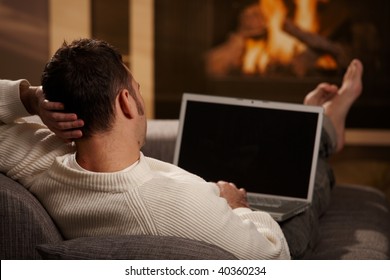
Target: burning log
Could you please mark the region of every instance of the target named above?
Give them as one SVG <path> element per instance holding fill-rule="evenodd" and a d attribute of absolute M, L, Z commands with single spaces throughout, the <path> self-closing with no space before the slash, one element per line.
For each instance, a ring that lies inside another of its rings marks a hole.
<path fill-rule="evenodd" d="M 318 33 L 317 10 L 317 0 L 303 1 L 296 1 L 296 9 L 294 22 L 289 18 L 287 9 L 283 0 L 263 0 L 256 2 L 244 8 L 239 17 L 239 26 L 224 43 L 210 50 L 206 55 L 206 71 L 209 76 L 221 76 L 232 73 L 242 73 L 246 75 L 259 75 L 292 74 L 300 77 L 325 71 L 332 73 L 347 67 L 352 58 L 352 45 L 345 45 L 332 41 Z"/>
<path fill-rule="evenodd" d="M 241 68 L 241 58 L 244 51 L 245 45 L 245 38 L 240 34 L 231 34 L 228 40 L 224 43 L 212 49 L 207 53 L 205 57 L 206 61 L 206 73 L 210 76 L 223 76 L 227 74 Z"/>
<path fill-rule="evenodd" d="M 309 56 L 314 60 L 313 53 L 315 53 L 320 57 L 321 55 L 328 54 L 332 56 L 336 61 L 339 68 L 343 68 L 347 67 L 352 58 L 348 54 L 349 52 L 347 47 L 335 42 L 333 42 L 322 36 L 318 34 L 305 31 L 296 26 L 291 20 L 286 20 L 283 26 L 283 30 L 306 45 L 311 51 Z"/>

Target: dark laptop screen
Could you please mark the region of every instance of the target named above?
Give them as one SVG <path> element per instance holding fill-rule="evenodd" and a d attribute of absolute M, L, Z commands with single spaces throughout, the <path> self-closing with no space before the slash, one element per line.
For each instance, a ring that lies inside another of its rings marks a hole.
<path fill-rule="evenodd" d="M 243 187 L 249 192 L 257 192 L 266 194 L 288 196 L 303 198 L 307 197 L 318 119 L 318 113 L 291 111 L 276 109 L 220 104 L 195 101 L 188 101 L 187 103 L 178 162 L 178 166 L 202 177 L 206 180 L 215 182 L 221 180 L 233 182 L 239 187 Z"/>

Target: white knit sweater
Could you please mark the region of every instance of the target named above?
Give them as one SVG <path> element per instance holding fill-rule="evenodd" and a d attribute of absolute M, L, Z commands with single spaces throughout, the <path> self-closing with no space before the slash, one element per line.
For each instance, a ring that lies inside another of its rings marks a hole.
<path fill-rule="evenodd" d="M 29 116 L 19 98 L 19 81 L 0 80 L 0 171 L 25 185 L 42 203 L 67 239 L 85 236 L 114 235 L 132 235 L 137 234 L 150 235 L 177 236 L 204 241 L 221 247 L 242 259 L 290 259 L 288 246 L 279 225 L 266 213 L 243 208 L 232 210 L 224 199 L 220 197 L 218 187 L 173 165 L 140 155 L 140 161 L 128 172 L 103 173 L 85 172 L 71 168 L 63 162 L 75 151 L 74 144 L 65 144 L 44 126 L 16 119 Z"/>

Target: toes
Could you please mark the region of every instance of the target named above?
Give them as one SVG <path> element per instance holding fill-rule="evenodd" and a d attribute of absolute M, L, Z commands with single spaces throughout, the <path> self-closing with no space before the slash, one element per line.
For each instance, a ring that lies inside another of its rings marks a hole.
<path fill-rule="evenodd" d="M 321 83 L 311 92 L 306 96 L 304 100 L 304 104 L 309 105 L 317 106 L 321 106 L 328 101 L 335 97 L 338 91 L 338 87 L 334 85 L 326 83 Z"/>

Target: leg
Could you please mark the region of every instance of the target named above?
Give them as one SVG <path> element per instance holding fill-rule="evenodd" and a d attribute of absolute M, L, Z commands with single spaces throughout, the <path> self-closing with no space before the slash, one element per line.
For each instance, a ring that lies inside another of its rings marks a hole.
<path fill-rule="evenodd" d="M 345 136 L 345 121 L 350 108 L 352 105 L 360 95 L 362 90 L 362 82 L 361 80 L 363 71 L 363 67 L 360 61 L 354 59 L 348 68 L 346 73 L 344 77 L 343 83 L 340 89 L 334 99 L 327 102 L 323 105 L 325 109 L 325 114 L 329 117 L 333 124 L 337 134 L 337 145 L 336 152 L 340 151 L 344 146 Z"/>
<path fill-rule="evenodd" d="M 340 151 L 344 145 L 344 140 L 345 120 L 349 110 L 353 103 L 361 93 L 362 88 L 361 77 L 363 68 L 359 60 L 354 60 L 350 65 L 344 77 L 343 83 L 340 89 L 333 85 L 322 83 L 314 90 L 307 95 L 305 99 L 304 104 L 308 105 L 323 106 L 325 111 L 325 116 L 324 127 L 322 135 L 320 153 L 318 161 L 312 205 L 308 210 L 281 224 L 282 229 L 289 245 L 292 258 L 303 258 L 316 244 L 318 236 L 319 217 L 325 212 L 330 201 L 331 189 L 335 182 L 332 170 L 327 162 L 327 157 L 335 151 Z"/>
<path fill-rule="evenodd" d="M 363 66 L 359 60 L 353 60 L 349 66 L 344 76 L 342 85 L 339 89 L 334 85 L 324 83 L 319 85 L 318 87 L 306 96 L 304 104 L 308 105 L 323 106 L 325 111 L 325 116 L 327 116 L 333 125 L 336 135 L 336 152 L 340 151 L 344 146 L 345 138 L 345 121 L 350 108 L 352 105 L 360 95 L 362 90 L 362 82 Z"/>

